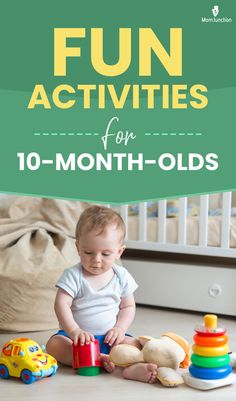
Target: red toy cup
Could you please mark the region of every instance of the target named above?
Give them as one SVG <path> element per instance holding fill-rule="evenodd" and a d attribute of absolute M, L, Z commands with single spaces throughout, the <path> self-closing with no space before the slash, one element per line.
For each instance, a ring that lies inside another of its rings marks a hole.
<path fill-rule="evenodd" d="M 98 375 L 100 372 L 101 363 L 100 358 L 100 350 L 99 341 L 96 339 L 88 344 L 81 345 L 79 344 L 75 345 L 74 342 L 72 346 L 73 356 L 73 369 L 77 369 L 77 372 L 79 375 L 90 376 Z"/>

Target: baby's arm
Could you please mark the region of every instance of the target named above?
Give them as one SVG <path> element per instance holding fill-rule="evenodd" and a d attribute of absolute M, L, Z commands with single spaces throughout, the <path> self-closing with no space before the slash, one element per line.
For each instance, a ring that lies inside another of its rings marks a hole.
<path fill-rule="evenodd" d="M 106 336 L 105 341 L 107 343 L 111 346 L 113 345 L 117 345 L 123 341 L 126 333 L 129 327 L 133 321 L 135 314 L 135 303 L 133 294 L 121 299 L 120 308 L 115 326 L 110 330 L 109 331 Z"/>
<path fill-rule="evenodd" d="M 81 346 L 85 343 L 89 343 L 89 342 L 94 340 L 94 336 L 90 333 L 83 331 L 78 325 L 75 321 L 72 314 L 71 307 L 73 299 L 67 292 L 59 288 L 56 295 L 55 304 L 55 311 L 59 322 L 63 328 L 69 335 L 76 345 L 79 339 Z"/>

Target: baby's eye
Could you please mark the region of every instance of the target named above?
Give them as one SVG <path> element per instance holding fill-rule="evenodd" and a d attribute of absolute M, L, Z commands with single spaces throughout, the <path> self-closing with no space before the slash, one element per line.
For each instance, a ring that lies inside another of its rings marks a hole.
<path fill-rule="evenodd" d="M 110 253 L 102 253 L 103 256 L 110 256 Z"/>
<path fill-rule="evenodd" d="M 91 255 L 91 252 L 87 251 L 85 251 L 83 252 L 87 255 Z"/>

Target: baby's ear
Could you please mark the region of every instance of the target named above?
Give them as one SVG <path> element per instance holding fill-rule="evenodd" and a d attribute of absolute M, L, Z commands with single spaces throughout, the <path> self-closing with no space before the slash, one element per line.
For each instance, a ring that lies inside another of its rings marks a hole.
<path fill-rule="evenodd" d="M 124 244 L 120 249 L 119 252 L 119 257 L 121 257 L 126 247 Z"/>

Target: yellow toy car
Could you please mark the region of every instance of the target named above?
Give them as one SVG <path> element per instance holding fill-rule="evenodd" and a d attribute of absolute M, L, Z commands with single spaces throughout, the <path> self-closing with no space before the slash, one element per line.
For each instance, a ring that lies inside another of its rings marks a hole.
<path fill-rule="evenodd" d="M 3 346 L 0 361 L 0 377 L 6 380 L 9 376 L 20 377 L 24 383 L 29 384 L 44 377 L 55 375 L 58 367 L 57 362 L 51 355 L 44 353 L 42 348 L 34 341 L 28 338 L 17 338 L 8 342 Z"/>

